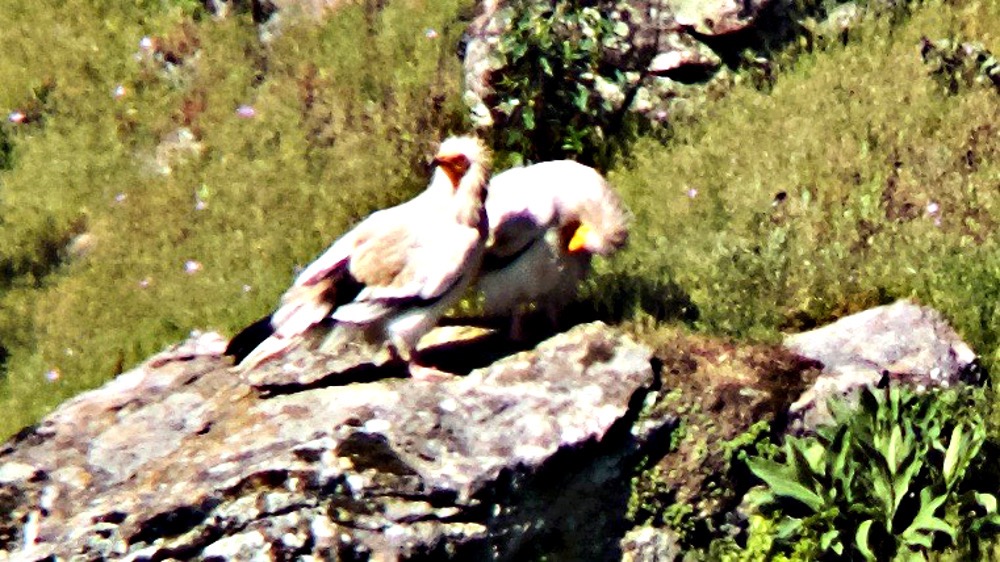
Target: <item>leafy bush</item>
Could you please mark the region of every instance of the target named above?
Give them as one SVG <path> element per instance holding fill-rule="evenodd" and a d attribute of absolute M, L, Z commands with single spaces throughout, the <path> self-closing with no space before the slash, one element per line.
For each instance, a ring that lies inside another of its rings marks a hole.
<path fill-rule="evenodd" d="M 492 144 L 500 151 L 501 167 L 522 163 L 564 158 L 571 158 L 590 163 L 608 164 L 616 145 L 624 140 L 615 136 L 622 129 L 617 121 L 618 110 L 602 92 L 615 91 L 624 99 L 628 81 L 621 71 L 603 65 L 600 56 L 602 47 L 615 40 L 617 27 L 614 21 L 590 3 L 577 0 L 557 0 L 551 3 L 528 0 L 517 0 L 504 7 L 503 18 L 510 21 L 510 30 L 501 37 L 497 50 L 501 67 L 493 73 L 494 94 L 489 102 L 496 124 L 491 128 Z"/>
<path fill-rule="evenodd" d="M 815 436 L 787 438 L 780 461 L 756 456 L 747 460 L 750 470 L 766 484 L 752 491 L 751 501 L 765 513 L 776 513 L 772 550 L 788 554 L 811 538 L 814 558 L 833 559 L 840 557 L 869 560 L 926 559 L 927 553 L 962 543 L 981 541 L 983 531 L 1000 527 L 996 496 L 975 487 L 984 483 L 966 481 L 987 435 L 978 407 L 985 401 L 964 402 L 961 392 L 935 392 L 921 393 L 891 385 L 881 397 L 867 387 L 861 392 L 856 411 L 844 403 L 834 403 L 835 423 L 820 428 Z"/>

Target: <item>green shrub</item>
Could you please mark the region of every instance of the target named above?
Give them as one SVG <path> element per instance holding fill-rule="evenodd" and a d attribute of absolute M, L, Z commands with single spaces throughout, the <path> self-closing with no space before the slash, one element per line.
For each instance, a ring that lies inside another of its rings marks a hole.
<path fill-rule="evenodd" d="M 752 456 L 747 462 L 751 470 L 765 485 L 752 491 L 751 501 L 765 514 L 776 514 L 772 551 L 789 554 L 804 540 L 812 540 L 815 558 L 829 559 L 846 558 L 871 560 L 926 559 L 927 554 L 950 546 L 983 540 L 986 530 L 997 529 L 1000 524 L 994 485 L 982 492 L 982 481 L 967 481 L 987 434 L 979 409 L 986 400 L 964 401 L 965 391 L 919 393 L 893 385 L 884 391 L 862 390 L 856 410 L 843 403 L 834 404 L 835 423 L 820 428 L 815 436 L 787 437 L 780 460 Z"/>
<path fill-rule="evenodd" d="M 622 128 L 616 116 L 620 112 L 607 97 L 601 95 L 601 90 L 617 90 L 623 98 L 629 84 L 623 72 L 601 64 L 601 50 L 616 39 L 616 29 L 621 33 L 621 27 L 591 3 L 575 0 L 558 0 L 551 3 L 517 0 L 504 7 L 500 18 L 510 20 L 510 30 L 501 36 L 497 50 L 501 67 L 493 73 L 494 93 L 488 103 L 495 120 L 492 143 L 498 149 L 501 167 L 530 162 L 566 158 L 607 165 L 618 146 L 626 141 L 621 136 Z"/>

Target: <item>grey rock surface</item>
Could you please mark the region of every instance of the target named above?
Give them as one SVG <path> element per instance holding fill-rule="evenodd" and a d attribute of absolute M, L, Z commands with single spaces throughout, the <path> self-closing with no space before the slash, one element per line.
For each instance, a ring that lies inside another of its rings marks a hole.
<path fill-rule="evenodd" d="M 673 11 L 676 21 L 683 26 L 693 29 L 699 34 L 713 36 L 737 32 L 743 30 L 753 23 L 756 18 L 773 0 L 668 0 L 663 3 L 666 10 Z"/>
<path fill-rule="evenodd" d="M 596 7 L 614 21 L 615 35 L 603 44 L 600 56 L 604 65 L 626 74 L 627 82 L 602 89 L 601 98 L 619 111 L 633 111 L 653 120 L 659 120 L 672 108 L 672 98 L 685 95 L 689 81 L 708 82 L 722 66 L 722 60 L 709 43 L 715 37 L 739 32 L 751 26 L 773 0 L 755 0 L 751 2 L 679 0 L 663 2 L 604 0 Z M 494 73 L 503 69 L 504 63 L 497 55 L 497 47 L 503 35 L 510 30 L 514 2 L 502 0 L 484 0 L 479 4 L 478 15 L 467 29 L 464 53 L 465 100 L 471 110 L 474 123 L 482 129 L 503 124 L 504 117 L 494 105 L 491 82 Z M 594 88 L 601 88 L 602 77 L 596 77 Z"/>
<path fill-rule="evenodd" d="M 403 377 L 401 366 L 368 363 L 363 355 L 329 357 L 301 352 L 253 373 L 253 382 L 239 377 L 219 354 L 223 340 L 214 334 L 197 335 L 96 390 L 78 396 L 0 447 L 0 559 L 150 560 L 173 559 L 231 560 L 286 559 L 313 555 L 319 559 L 518 559 L 545 551 L 553 559 L 597 560 L 620 557 L 630 474 L 655 432 L 632 433 L 645 393 L 656 384 L 649 350 L 599 324 L 586 324 L 544 342 L 535 349 L 493 361 L 474 341 L 428 350 L 428 356 L 478 369 L 449 380 L 428 383 Z"/>
<path fill-rule="evenodd" d="M 978 382 L 978 363 L 976 354 L 947 323 L 937 311 L 904 300 L 860 312 L 821 328 L 787 337 L 784 344 L 790 351 L 823 364 L 823 372 L 813 385 L 791 407 L 791 412 L 802 418 L 805 426 L 810 427 L 827 419 L 826 403 L 830 398 L 847 395 L 862 386 L 876 384 L 885 379 L 920 388 L 952 386 L 961 382 Z"/>
<path fill-rule="evenodd" d="M 678 540 L 677 533 L 669 529 L 646 526 L 636 528 L 628 532 L 622 540 L 622 547 L 623 553 L 622 562 L 668 562 L 681 559 L 683 552 Z"/>

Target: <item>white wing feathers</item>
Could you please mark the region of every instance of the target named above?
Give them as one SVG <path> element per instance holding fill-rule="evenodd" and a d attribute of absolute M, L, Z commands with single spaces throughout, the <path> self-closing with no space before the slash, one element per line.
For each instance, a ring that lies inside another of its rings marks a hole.
<path fill-rule="evenodd" d="M 374 213 L 339 239 L 300 273 L 274 313 L 246 327 L 229 342 L 226 353 L 236 358 L 242 367 L 250 367 L 281 353 L 302 339 L 309 330 L 329 318 L 339 322 L 375 327 L 405 357 L 409 356 L 419 337 L 434 325 L 442 313 L 458 298 L 478 269 L 484 248 L 482 216 L 489 166 L 489 150 L 474 137 L 450 137 L 442 143 L 435 157 L 436 168 L 428 189 L 406 203 Z"/>
<path fill-rule="evenodd" d="M 333 313 L 332 318 L 339 322 L 363 324 L 376 320 L 394 311 L 401 301 L 424 301 L 430 304 L 444 295 L 459 283 L 470 270 L 469 263 L 476 258 L 475 253 L 482 250 L 478 232 L 471 228 L 449 225 L 449 228 L 435 228 L 433 233 L 426 232 L 418 238 L 411 239 L 408 263 L 404 274 L 410 279 L 399 279 L 400 283 L 384 286 L 369 286 L 362 290 L 353 302 L 342 305 Z"/>

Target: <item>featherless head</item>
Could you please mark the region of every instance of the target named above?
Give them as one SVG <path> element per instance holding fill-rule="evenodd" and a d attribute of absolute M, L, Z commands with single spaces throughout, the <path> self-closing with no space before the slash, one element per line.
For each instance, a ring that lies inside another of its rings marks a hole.
<path fill-rule="evenodd" d="M 482 141 L 475 137 L 469 136 L 456 136 L 448 138 L 442 142 L 432 163 L 446 174 L 453 186 L 457 190 L 463 178 L 472 170 L 476 173 L 475 181 L 485 181 L 488 175 L 490 155 L 488 150 Z"/>
<path fill-rule="evenodd" d="M 479 139 L 471 136 L 449 137 L 443 141 L 433 161 L 436 170 L 429 190 L 446 197 L 454 207 L 455 217 L 460 223 L 485 231 L 488 227 L 484 205 L 488 184 L 490 157 L 488 149 Z"/>

